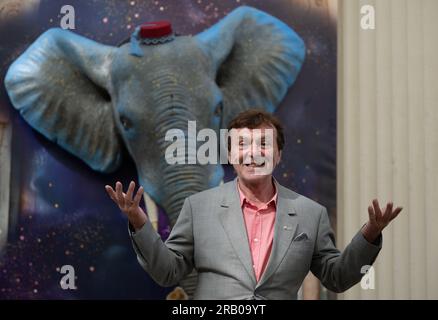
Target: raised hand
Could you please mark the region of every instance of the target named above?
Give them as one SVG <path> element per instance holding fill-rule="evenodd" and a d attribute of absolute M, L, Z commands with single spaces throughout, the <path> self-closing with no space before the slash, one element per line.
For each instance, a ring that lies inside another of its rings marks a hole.
<path fill-rule="evenodd" d="M 369 220 L 362 230 L 365 238 L 370 242 L 374 242 L 379 235 L 383 230 L 392 220 L 396 218 L 403 208 L 398 206 L 394 211 L 392 202 L 387 203 L 386 208 L 381 208 L 377 199 L 372 200 L 372 207 L 371 204 L 368 208 Z"/>
<path fill-rule="evenodd" d="M 126 193 L 123 192 L 123 186 L 121 182 L 117 181 L 115 187 L 115 191 L 111 186 L 107 185 L 105 187 L 106 190 L 111 199 L 117 204 L 122 212 L 127 216 L 129 221 L 135 230 L 139 230 L 144 225 L 147 220 L 147 217 L 144 211 L 140 208 L 139 204 L 142 197 L 143 191 L 143 187 L 140 186 L 135 195 L 132 199 L 134 192 L 135 184 L 132 180 L 130 183 L 128 189 Z"/>

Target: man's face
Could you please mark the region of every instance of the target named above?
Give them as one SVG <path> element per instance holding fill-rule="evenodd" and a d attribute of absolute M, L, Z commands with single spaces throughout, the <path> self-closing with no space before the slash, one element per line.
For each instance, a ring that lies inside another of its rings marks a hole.
<path fill-rule="evenodd" d="M 277 133 L 274 127 L 267 125 L 263 125 L 254 129 L 243 128 L 230 130 L 231 142 L 231 150 L 228 156 L 228 160 L 233 166 L 239 178 L 248 182 L 255 182 L 264 179 L 267 175 L 271 175 L 274 169 L 281 159 L 281 151 L 279 151 L 277 143 Z"/>

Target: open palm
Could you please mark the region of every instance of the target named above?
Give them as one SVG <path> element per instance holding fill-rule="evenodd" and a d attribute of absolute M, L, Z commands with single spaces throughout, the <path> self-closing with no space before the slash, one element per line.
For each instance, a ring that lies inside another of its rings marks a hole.
<path fill-rule="evenodd" d="M 115 191 L 111 186 L 107 185 L 105 187 L 106 190 L 111 199 L 117 204 L 122 212 L 127 216 L 129 221 L 135 229 L 135 230 L 139 230 L 144 224 L 147 220 L 147 217 L 145 213 L 141 208 L 139 204 L 142 197 L 143 191 L 143 187 L 140 186 L 136 193 L 134 197 L 133 197 L 135 186 L 135 184 L 132 180 L 130 183 L 128 189 L 126 193 L 123 192 L 123 186 L 121 182 L 117 181 L 115 187 Z"/>

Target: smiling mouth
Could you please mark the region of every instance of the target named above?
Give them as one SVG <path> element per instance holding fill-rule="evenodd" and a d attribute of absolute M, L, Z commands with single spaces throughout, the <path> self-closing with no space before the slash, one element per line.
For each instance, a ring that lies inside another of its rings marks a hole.
<path fill-rule="evenodd" d="M 248 164 L 244 164 L 245 167 L 255 168 L 260 167 L 264 167 L 265 165 L 264 161 L 263 163 L 258 165 L 255 163 Z"/>

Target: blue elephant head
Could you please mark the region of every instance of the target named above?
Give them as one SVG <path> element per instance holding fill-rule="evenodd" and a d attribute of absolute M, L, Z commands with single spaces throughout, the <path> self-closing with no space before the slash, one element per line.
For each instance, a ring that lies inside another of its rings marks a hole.
<path fill-rule="evenodd" d="M 187 121 L 196 121 L 197 129 L 210 128 L 218 133 L 238 113 L 253 107 L 274 111 L 296 79 L 305 57 L 305 48 L 302 39 L 288 26 L 276 18 L 250 7 L 239 7 L 208 29 L 195 36 L 178 36 L 172 41 L 156 45 L 140 45 L 141 56 L 131 55 L 129 42 L 119 47 L 100 44 L 66 30 L 51 29 L 42 34 L 10 67 L 5 78 L 6 89 L 13 105 L 30 125 L 45 136 L 85 162 L 93 169 L 102 172 L 110 172 L 120 167 L 123 145 L 128 150 L 136 165 L 140 181 L 151 198 L 165 209 L 172 224 L 176 221 L 184 200 L 189 195 L 219 184 L 223 174 L 221 165 L 169 165 L 165 160 L 165 151 L 171 142 L 164 139 L 168 129 L 180 129 L 187 133 Z"/>

